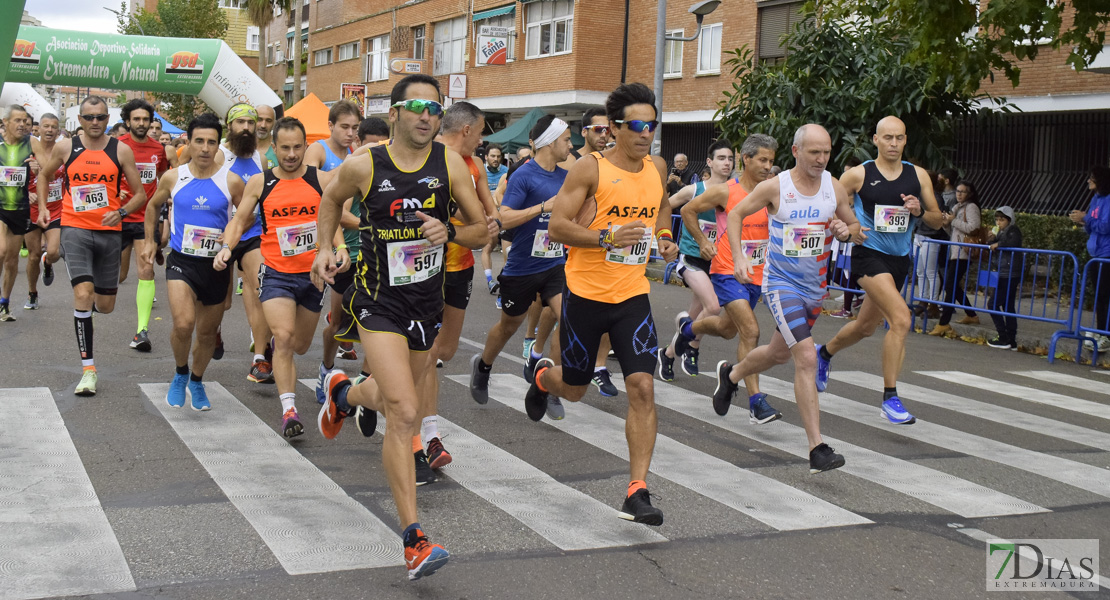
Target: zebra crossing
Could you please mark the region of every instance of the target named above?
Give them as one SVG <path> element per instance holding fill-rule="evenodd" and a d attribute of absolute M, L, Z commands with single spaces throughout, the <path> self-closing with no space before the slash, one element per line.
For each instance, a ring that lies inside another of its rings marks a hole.
<path fill-rule="evenodd" d="M 803 479 L 817 484 L 799 486 L 793 470 L 804 471 L 805 437 L 803 429 L 787 419 L 760 426 L 748 424 L 744 407 L 735 405 L 727 418 L 715 415 L 706 396 L 674 384 L 655 381 L 659 421 L 678 418 L 707 427 L 729 443 L 789 458 L 769 468 L 742 468 L 680 436 L 659 434 L 649 476 L 686 491 L 692 499 L 680 505 L 661 505 L 669 515 L 706 506 L 723 506 L 741 526 L 758 533 L 864 526 L 882 522 L 885 514 L 863 511 L 823 485 L 848 480 L 841 488 L 895 505 L 909 497 L 942 513 L 968 520 L 1048 513 L 1069 505 L 1065 488 L 1046 502 L 1043 489 L 1033 500 L 1012 489 L 993 490 L 990 478 L 946 472 L 940 464 L 879 453 L 869 432 L 879 428 L 885 441 L 902 439 L 984 461 L 984 469 L 1012 470 L 1110 498 L 1107 469 L 1110 435 L 1099 418 L 1084 427 L 1042 416 L 1053 411 L 1101 416 L 1109 405 L 1068 395 L 1073 389 L 1101 399 L 1110 395 L 1110 383 L 1051 371 L 1014 372 L 1024 385 L 956 371 L 907 373 L 909 380 L 928 384 L 931 380 L 989 390 L 997 396 L 1020 399 L 1004 406 L 913 383 L 898 384 L 904 399 L 981 421 L 1018 428 L 1083 446 L 1095 458 L 1086 462 L 1000 440 L 922 419 L 911 427 L 891 426 L 878 418 L 878 407 L 850 400 L 848 385 L 875 390 L 882 378 L 865 372 L 833 371 L 837 393 L 822 393 L 822 412 L 860 425 L 839 438 L 825 438 L 848 458 L 844 469 Z M 166 384 L 138 384 L 143 395 L 289 575 L 401 566 L 402 558 L 393 515 L 374 511 L 311 459 L 218 382 L 206 384 L 214 410 L 202 413 L 165 405 Z M 490 405 L 480 407 L 469 402 L 466 391 L 469 375 L 447 376 L 441 386 L 442 397 L 466 399 L 441 405 L 440 430 L 456 459 L 441 474 L 467 494 L 465 511 L 504 514 L 559 551 L 639 547 L 692 537 L 676 527 L 649 528 L 618 519 L 615 498 L 548 472 L 559 457 L 544 463 L 499 442 L 483 422 L 514 419 L 532 435 L 556 441 L 573 455 L 627 459 L 623 412 L 615 414 L 591 401 L 566 404 L 567 419 L 533 424 L 523 417 L 524 379 L 496 371 L 490 382 Z M 131 591 L 145 583 L 136 581 L 56 403 L 47 388 L 0 389 L 10 422 L 0 441 L 0 597 L 16 599 Z M 764 376 L 760 386 L 781 406 L 793 401 L 792 383 Z M 308 438 L 315 437 L 313 402 L 301 394 Z M 1037 405 L 1037 414 L 1025 413 L 1026 403 Z M 614 383 L 624 392 L 623 380 L 615 374 Z M 419 494 L 436 494 L 437 483 Z M 311 389 L 316 380 L 300 380 Z"/>

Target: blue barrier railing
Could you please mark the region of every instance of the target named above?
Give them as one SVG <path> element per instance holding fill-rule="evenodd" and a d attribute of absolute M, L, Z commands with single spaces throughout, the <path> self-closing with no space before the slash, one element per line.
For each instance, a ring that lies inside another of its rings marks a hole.
<path fill-rule="evenodd" d="M 1061 339 L 1076 339 L 1078 343 L 1076 354 L 1077 361 L 1082 351 L 1084 343 L 1089 341 L 1092 349 L 1091 365 L 1097 364 L 1098 356 L 1101 351 L 1098 346 L 1098 341 L 1094 336 L 1110 336 L 1110 279 L 1110 259 L 1102 258 L 1091 258 L 1085 266 L 1079 289 L 1081 295 L 1071 303 L 1076 307 L 1075 329 L 1071 331 L 1060 330 L 1054 334 L 1050 346 L 1049 361 L 1054 360 L 1056 343 Z M 1085 322 L 1083 309 L 1091 299 L 1094 309 L 1089 320 Z"/>

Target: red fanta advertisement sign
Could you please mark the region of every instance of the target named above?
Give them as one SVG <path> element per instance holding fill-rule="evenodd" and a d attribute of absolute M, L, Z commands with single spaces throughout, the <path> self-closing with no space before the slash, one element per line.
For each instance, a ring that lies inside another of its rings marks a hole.
<path fill-rule="evenodd" d="M 508 48 L 506 38 L 494 37 L 478 36 L 478 64 L 485 65 L 502 65 L 506 64 Z"/>

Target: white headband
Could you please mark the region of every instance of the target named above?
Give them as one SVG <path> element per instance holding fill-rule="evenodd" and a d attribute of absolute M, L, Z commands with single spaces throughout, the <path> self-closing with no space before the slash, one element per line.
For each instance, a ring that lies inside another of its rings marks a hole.
<path fill-rule="evenodd" d="M 537 151 L 541 148 L 552 143 L 565 131 L 569 128 L 568 124 L 559 118 L 555 118 L 544 132 L 544 133 L 537 138 L 533 142 Z"/>

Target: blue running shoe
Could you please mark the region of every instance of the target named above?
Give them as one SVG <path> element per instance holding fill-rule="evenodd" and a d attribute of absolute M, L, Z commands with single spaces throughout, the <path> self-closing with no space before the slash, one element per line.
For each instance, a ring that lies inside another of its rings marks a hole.
<path fill-rule="evenodd" d="M 175 374 L 170 384 L 166 399 L 169 406 L 176 408 L 180 408 L 184 406 L 186 399 L 186 391 L 189 378 L 188 374 Z"/>
<path fill-rule="evenodd" d="M 750 410 L 750 417 L 749 419 L 751 424 L 764 424 L 781 418 L 781 413 L 769 405 L 766 399 L 767 394 L 763 393 L 759 393 L 749 398 Z"/>
<path fill-rule="evenodd" d="M 820 352 L 824 345 L 819 345 L 816 347 L 817 353 L 817 362 L 816 385 L 817 392 L 823 392 L 827 389 L 829 374 L 831 370 L 831 362 L 823 359 Z"/>
<path fill-rule="evenodd" d="M 317 402 L 322 405 L 326 402 L 326 392 L 324 386 L 324 381 L 329 371 L 321 362 L 319 369 L 319 374 L 315 391 Z"/>
<path fill-rule="evenodd" d="M 533 382 L 535 368 L 541 358 L 536 358 L 532 356 L 530 350 L 526 365 L 523 367 L 523 375 L 525 380 L 530 384 Z"/>
<path fill-rule="evenodd" d="M 191 396 L 191 406 L 193 410 L 200 411 L 206 411 L 210 410 L 211 406 L 204 387 L 203 382 L 190 380 L 188 382 L 188 390 Z"/>
<path fill-rule="evenodd" d="M 882 413 L 892 424 L 913 424 L 916 420 L 914 416 L 908 412 L 902 404 L 899 398 L 895 396 L 885 400 L 882 404 Z"/>
<path fill-rule="evenodd" d="M 675 323 L 676 325 L 676 335 L 674 339 L 674 352 L 676 356 L 684 356 L 691 348 L 688 344 L 695 339 L 691 336 L 687 336 L 684 332 L 685 327 L 688 325 L 692 326 L 693 321 L 690 317 L 688 312 L 683 311 L 676 315 Z"/>

